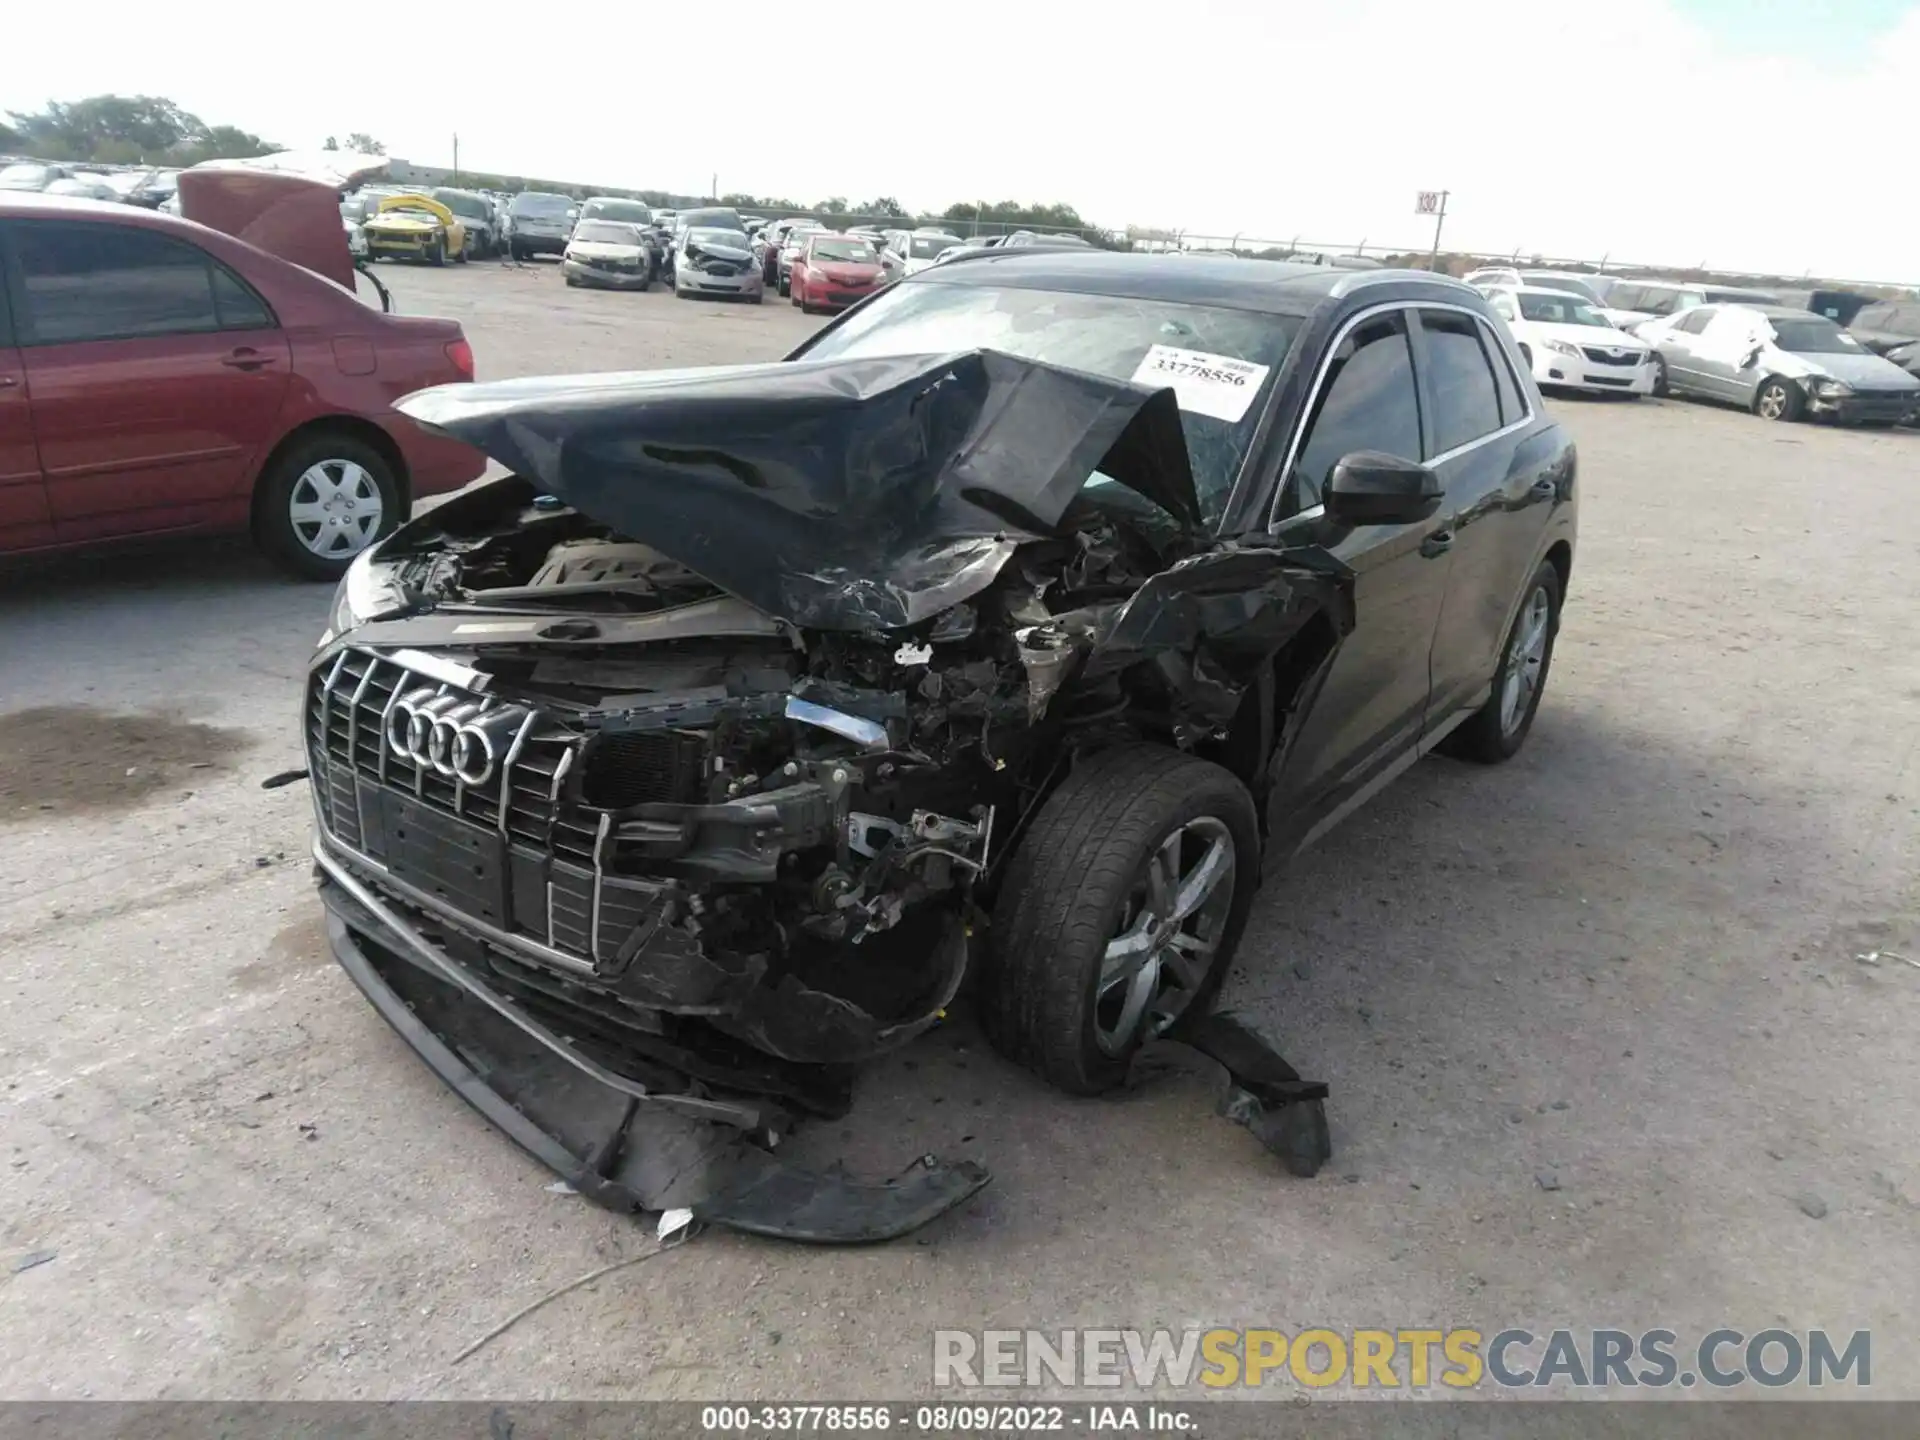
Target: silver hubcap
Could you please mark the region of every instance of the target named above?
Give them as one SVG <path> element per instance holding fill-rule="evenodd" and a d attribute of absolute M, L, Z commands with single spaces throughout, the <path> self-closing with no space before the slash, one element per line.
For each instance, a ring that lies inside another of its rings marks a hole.
<path fill-rule="evenodd" d="M 311 553 L 328 559 L 354 555 L 376 538 L 383 515 L 383 498 L 371 474 L 354 462 L 337 459 L 319 462 L 302 473 L 293 488 L 288 512 L 294 533 Z"/>
<path fill-rule="evenodd" d="M 1778 419 L 1783 415 L 1786 407 L 1786 396 L 1784 391 L 1778 384 L 1766 388 L 1761 394 L 1759 402 L 1759 412 L 1763 418 Z"/>
<path fill-rule="evenodd" d="M 1546 654 L 1552 603 L 1545 587 L 1535 587 L 1517 621 L 1515 636 L 1503 678 L 1501 700 L 1501 722 L 1503 733 L 1511 737 L 1524 720 L 1540 683 Z"/>
<path fill-rule="evenodd" d="M 1202 815 L 1174 831 L 1154 852 L 1129 895 L 1116 934 L 1105 948 L 1095 999 L 1095 1040 L 1104 1054 L 1120 1057 L 1137 1044 L 1164 1033 L 1192 1003 L 1213 968 L 1234 895 L 1235 848 L 1231 834 L 1220 820 Z"/>

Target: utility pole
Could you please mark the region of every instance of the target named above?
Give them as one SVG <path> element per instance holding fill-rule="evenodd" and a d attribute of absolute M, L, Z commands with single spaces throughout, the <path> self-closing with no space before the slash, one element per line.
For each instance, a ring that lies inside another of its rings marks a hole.
<path fill-rule="evenodd" d="M 452 138 L 452 178 L 454 187 L 458 187 L 460 174 L 459 159 L 459 139 L 456 131 Z"/>
<path fill-rule="evenodd" d="M 712 200 L 717 204 L 719 198 L 719 194 L 717 182 L 717 172 L 713 172 L 710 177 L 711 192 L 710 192 Z"/>
<path fill-rule="evenodd" d="M 1446 207 L 1450 192 L 1442 189 L 1438 194 L 1437 207 L 1434 212 L 1436 221 L 1429 266 L 1430 270 L 1438 270 L 1438 255 L 1443 224 L 1446 216 Z"/>

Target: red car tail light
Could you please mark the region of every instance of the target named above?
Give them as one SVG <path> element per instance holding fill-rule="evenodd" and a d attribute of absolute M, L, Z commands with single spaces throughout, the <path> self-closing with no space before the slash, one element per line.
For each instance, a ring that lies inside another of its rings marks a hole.
<path fill-rule="evenodd" d="M 446 343 L 445 350 L 447 357 L 456 369 L 459 380 L 471 382 L 475 376 L 474 358 L 470 343 L 463 337 Z"/>

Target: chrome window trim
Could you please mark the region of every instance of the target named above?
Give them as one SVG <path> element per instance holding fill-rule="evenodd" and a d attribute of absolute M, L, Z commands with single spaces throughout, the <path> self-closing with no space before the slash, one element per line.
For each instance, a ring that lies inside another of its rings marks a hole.
<path fill-rule="evenodd" d="M 1279 470 L 1264 529 L 1270 533 L 1282 526 L 1324 509 L 1320 505 L 1283 518 L 1278 513 L 1287 483 L 1326 381 L 1334 356 L 1356 326 L 1388 312 L 1435 308 L 1469 316 L 1486 332 L 1492 333 L 1484 315 L 1476 309 L 1442 300 L 1402 298 L 1363 308 L 1347 319 L 1324 350 L 1306 399 L 1299 412 L 1303 420 L 1290 440 Z M 1509 367 L 1526 411 L 1521 418 L 1494 431 L 1421 462 L 1429 466 L 1439 466 L 1482 445 L 1506 437 L 1532 424 L 1538 415 L 1530 388 L 1520 381 L 1521 373 L 1502 338 L 1492 335 Z M 1411 325 L 1407 337 L 1411 348 Z"/>

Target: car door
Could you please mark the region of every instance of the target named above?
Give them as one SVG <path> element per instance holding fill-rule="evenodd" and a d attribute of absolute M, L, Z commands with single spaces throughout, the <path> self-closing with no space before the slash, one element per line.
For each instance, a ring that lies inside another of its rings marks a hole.
<path fill-rule="evenodd" d="M 1542 550 L 1548 520 L 1560 492 L 1550 473 L 1560 448 L 1533 423 L 1532 398 L 1513 373 L 1512 360 L 1491 326 L 1462 309 L 1426 305 L 1418 310 L 1413 334 L 1427 439 L 1425 461 L 1440 477 L 1445 494 L 1429 546 L 1444 543 L 1450 552 L 1445 591 L 1431 647 L 1429 729 L 1461 709 L 1478 706 L 1496 669 L 1514 605 Z"/>
<path fill-rule="evenodd" d="M 1763 375 L 1750 361 L 1770 335 L 1763 316 L 1742 306 L 1715 306 L 1709 320 L 1694 339 L 1693 347 L 1700 392 L 1719 398 L 1748 402 Z"/>
<path fill-rule="evenodd" d="M 1661 327 L 1656 336 L 1642 337 L 1654 340 L 1666 365 L 1669 388 L 1693 392 L 1706 391 L 1706 386 L 1697 349 L 1701 334 L 1716 312 L 1713 306 L 1696 307 Z"/>
<path fill-rule="evenodd" d="M 4 233 L 12 294 L 50 513 L 58 541 L 71 542 L 194 527 L 231 515 L 236 497 L 244 496 L 271 440 L 290 377 L 290 348 L 266 303 L 235 274 L 197 246 L 164 232 L 105 220 L 9 221 Z"/>
<path fill-rule="evenodd" d="M 0 554 L 49 545 L 54 539 L 33 425 L 30 396 L 23 360 L 13 336 L 5 284 L 0 282 Z"/>
<path fill-rule="evenodd" d="M 1317 517 L 1335 463 L 1350 452 L 1375 449 L 1417 461 L 1423 450 L 1422 420 L 1406 309 L 1391 306 L 1356 316 L 1337 338 L 1303 413 L 1309 418 L 1288 451 L 1277 529 L 1323 546 L 1353 570 L 1356 629 L 1344 639 L 1287 752 L 1273 795 L 1277 834 L 1302 820 L 1333 815 L 1390 773 L 1397 759 L 1411 756 L 1425 721 L 1429 692 L 1429 654 L 1445 591 L 1449 551 L 1430 542 L 1441 522 L 1344 529 Z"/>

